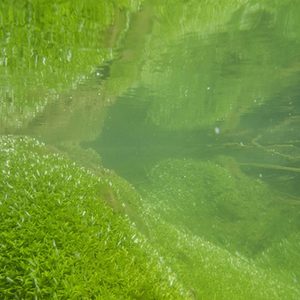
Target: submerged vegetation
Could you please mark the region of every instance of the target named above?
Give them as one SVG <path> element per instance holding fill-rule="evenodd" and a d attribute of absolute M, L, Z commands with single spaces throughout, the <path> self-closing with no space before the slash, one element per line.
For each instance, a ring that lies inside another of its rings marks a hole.
<path fill-rule="evenodd" d="M 0 298 L 7 299 L 228 299 L 295 300 L 300 298 L 299 189 L 299 81 L 300 68 L 296 58 L 300 49 L 298 12 L 300 7 L 292 1 L 221 0 L 213 4 L 206 0 L 142 1 L 56 1 L 47 4 L 36 0 L 27 0 L 20 3 L 5 0 L 0 3 L 0 78 L 3 82 L 0 89 Z M 125 178 L 102 166 L 112 167 Z"/>
<path fill-rule="evenodd" d="M 51 4 L 34 0 L 27 0 L 22 2 L 0 1 L 0 44 L 1 48 L 0 57 L 0 77 L 4 83 L 0 89 L 0 95 L 1 99 L 0 106 L 1 125 L 0 132 L 3 132 L 26 126 L 31 120 L 44 110 L 47 104 L 59 99 L 62 93 L 70 90 L 86 80 L 95 69 L 107 59 L 112 59 L 112 47 L 121 36 L 121 32 L 110 37 L 107 32 L 120 17 L 121 9 L 127 9 L 129 19 L 129 11 L 134 11 L 139 7 L 140 1 L 90 1 L 86 2 L 78 1 L 55 1 Z M 122 29 L 126 31 L 125 24 Z"/>
<path fill-rule="evenodd" d="M 297 240 L 299 213 L 294 206 L 288 208 L 282 203 L 284 199 L 272 191 L 260 180 L 252 180 L 240 172 L 235 173 L 213 162 L 203 162 L 188 160 L 169 160 L 158 163 L 149 174 L 149 186 L 141 185 L 140 190 L 144 199 L 143 217 L 148 223 L 150 240 L 158 247 L 167 261 L 177 273 L 184 284 L 191 287 L 200 299 L 296 299 L 300 296 L 297 284 L 299 277 L 299 271 L 297 264 L 291 268 L 291 260 L 296 259 L 298 254 L 291 255 L 292 249 L 298 249 Z M 287 251 L 286 256 L 282 259 L 279 253 L 279 249 Z"/>
<path fill-rule="evenodd" d="M 107 204 L 107 197 L 116 197 L 115 201 L 121 201 L 113 191 L 112 187 L 118 180 L 114 181 L 111 175 L 99 177 L 57 154 L 49 152 L 46 147 L 37 141 L 23 137 L 1 137 L 0 142 L 0 161 L 1 171 L 0 194 L 0 270 L 0 291 L 1 299 L 19 298 L 18 299 L 44 298 L 59 299 L 92 298 L 96 296 L 105 299 L 186 299 L 183 289 L 172 279 L 174 275 L 152 250 L 131 222 L 117 214 Z"/>

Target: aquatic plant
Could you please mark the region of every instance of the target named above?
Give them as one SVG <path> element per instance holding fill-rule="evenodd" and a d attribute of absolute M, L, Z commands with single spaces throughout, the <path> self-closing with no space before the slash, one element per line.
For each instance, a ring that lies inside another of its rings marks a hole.
<path fill-rule="evenodd" d="M 299 233 L 292 233 L 276 243 L 274 243 L 259 256 L 257 258 L 255 262 L 263 268 L 267 268 L 272 269 L 279 274 L 284 278 L 288 278 L 291 282 L 298 283 L 300 279 L 300 264 L 299 266 L 300 258 L 300 244 Z"/>
<path fill-rule="evenodd" d="M 292 238 L 293 234 L 297 236 L 299 214 L 293 207 L 286 203 L 287 199 L 272 191 L 261 180 L 251 179 L 242 173 L 233 162 L 224 162 L 224 167 L 220 164 L 224 158 L 219 158 L 219 163 L 211 161 L 204 162 L 189 159 L 181 160 L 177 159 L 161 161 L 149 173 L 149 181 L 140 185 L 139 190 L 143 197 L 143 217 L 148 227 L 148 236 L 163 258 L 177 274 L 181 281 L 200 299 L 298 299 L 300 291 L 297 286 L 297 276 L 297 264 L 290 269 L 291 262 L 298 259 L 296 238 Z M 284 242 L 287 238 L 291 242 Z"/>
<path fill-rule="evenodd" d="M 238 252 L 232 253 L 201 237 L 192 234 L 188 231 L 180 229 L 176 226 L 166 223 L 160 218 L 158 222 L 153 219 L 151 235 L 152 239 L 152 243 L 156 246 L 164 261 L 176 272 L 177 276 L 185 285 L 196 299 L 243 299 L 247 300 L 258 299 L 263 300 L 284 299 L 288 300 L 293 299 L 295 300 L 299 298 L 300 292 L 297 283 L 292 281 L 284 275 L 270 268 L 270 264 L 266 269 L 255 263 L 250 259 L 242 255 Z"/>
<path fill-rule="evenodd" d="M 61 156 L 48 150 L 45 146 L 36 140 L 23 137 L 1 136 L 0 141 L 0 166 L 1 171 L 0 192 L 0 299 L 20 298 L 53 299 L 90 298 L 99 297 L 105 299 L 131 299 L 135 298 L 150 299 L 186 299 L 185 292 L 176 281 L 168 279 L 173 273 L 163 264 L 129 220 L 115 213 L 108 203 L 107 196 L 114 197 L 113 191 L 109 192 L 112 186 L 119 187 L 112 178 L 99 177 Z"/>
<path fill-rule="evenodd" d="M 16 129 L 26 124 L 42 111 L 46 105 L 58 99 L 62 92 L 69 90 L 86 80 L 105 59 L 112 58 L 112 49 L 119 35 L 114 36 L 115 41 L 109 40 L 105 33 L 121 15 L 121 10 L 128 11 L 127 17 L 139 7 L 140 1 L 129 1 L 125 0 L 104 2 L 94 1 L 83 2 L 79 1 L 56 1 L 52 3 L 30 0 L 20 2 L 0 1 L 0 23 L 1 27 L 0 34 L 1 39 L 0 68 L 0 77 L 3 83 L 0 90 L 1 131 Z M 127 29 L 120 20 L 119 33 Z"/>
<path fill-rule="evenodd" d="M 158 214 L 166 221 L 178 226 L 184 227 L 193 233 L 232 251 L 238 251 L 252 257 L 270 246 L 273 242 L 281 240 L 288 233 L 298 231 L 298 213 L 294 211 L 293 207 L 285 204 L 288 200 L 272 191 L 259 179 L 250 179 L 240 171 L 234 161 L 225 161 L 226 168 L 219 164 L 211 161 L 206 162 L 191 160 L 174 160 L 161 161 L 150 171 L 150 183 L 140 186 L 146 190 L 142 193 L 153 205 L 156 209 Z"/>

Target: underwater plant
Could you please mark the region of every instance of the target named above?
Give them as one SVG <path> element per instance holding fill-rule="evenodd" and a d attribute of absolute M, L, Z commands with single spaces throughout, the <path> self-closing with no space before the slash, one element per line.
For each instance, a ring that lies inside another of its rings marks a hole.
<path fill-rule="evenodd" d="M 159 259 L 146 241 L 129 219 L 115 212 L 107 202 L 107 196 L 113 197 L 112 187 L 118 189 L 118 184 L 111 177 L 100 177 L 56 153 L 51 152 L 46 146 L 36 140 L 24 137 L 0 136 L 0 166 L 1 171 L 0 192 L 0 299 L 46 299 L 84 299 L 186 299 L 186 293 L 178 282 L 170 279 L 174 274 Z"/>

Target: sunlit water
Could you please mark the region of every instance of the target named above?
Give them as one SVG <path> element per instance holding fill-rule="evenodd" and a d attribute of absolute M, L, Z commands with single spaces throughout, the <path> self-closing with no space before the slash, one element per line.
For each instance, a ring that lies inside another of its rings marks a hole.
<path fill-rule="evenodd" d="M 166 220 L 184 227 L 196 234 L 229 249 L 254 257 L 261 254 L 274 243 L 299 233 L 298 211 L 300 207 L 300 140 L 299 136 L 300 120 L 300 23 L 295 12 L 300 9 L 299 5 L 242 5 L 237 9 L 231 8 L 226 12 L 211 10 L 205 5 L 207 20 L 201 21 L 198 11 L 187 13 L 188 8 L 179 7 L 177 13 L 178 23 L 169 16 L 167 3 L 161 13 L 157 12 L 148 5 L 137 14 L 125 39 L 114 51 L 115 58 L 95 67 L 94 72 L 69 91 L 59 94 L 57 99 L 25 127 L 13 132 L 31 134 L 56 146 L 73 144 L 84 149 L 91 148 L 100 155 L 104 167 L 111 169 L 134 185 L 146 201 L 158 203 L 166 198 L 166 205 L 178 207 L 178 211 L 165 216 Z M 217 183 L 218 175 L 221 181 L 224 175 L 241 194 L 231 195 L 230 187 Z M 241 196 L 242 207 L 230 201 Z M 222 199 L 226 204 L 212 204 L 215 199 Z M 260 233 L 255 232 L 258 224 L 262 224 Z M 253 186 L 243 191 L 245 183 Z M 260 192 L 261 185 L 269 192 Z M 246 231 L 253 225 L 253 231 Z"/>

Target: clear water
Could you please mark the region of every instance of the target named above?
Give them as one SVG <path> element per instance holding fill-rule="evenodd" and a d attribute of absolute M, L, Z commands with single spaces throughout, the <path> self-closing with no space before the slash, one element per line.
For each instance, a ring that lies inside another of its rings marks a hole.
<path fill-rule="evenodd" d="M 113 58 L 93 67 L 94 72 L 74 87 L 59 94 L 59 100 L 55 100 L 24 127 L 6 131 L 29 134 L 56 145 L 71 145 L 85 149 L 91 148 L 99 154 L 104 166 L 113 170 L 131 183 L 143 197 L 147 207 L 152 205 L 163 220 L 181 230 L 185 230 L 194 236 L 202 238 L 234 253 L 241 253 L 267 270 L 281 270 L 289 282 L 297 282 L 300 278 L 300 269 L 297 264 L 299 246 L 300 170 L 300 53 L 300 5 L 291 1 L 272 2 L 230 1 L 218 5 L 193 1 L 182 2 L 178 1 L 177 5 L 167 3 L 145 3 L 141 10 L 134 15 L 128 29 L 113 51 Z M 186 260 L 187 270 L 195 271 L 198 263 L 183 255 L 179 260 Z M 285 248 L 285 254 L 280 254 Z"/>
<path fill-rule="evenodd" d="M 268 7 L 252 6 L 248 5 L 233 12 L 226 23 L 211 29 L 213 33 L 201 32 L 194 29 L 167 39 L 163 34 L 168 26 L 162 22 L 152 23 L 152 31 L 144 48 L 140 49 L 143 60 L 139 76 L 127 90 L 116 97 L 112 106 L 108 108 L 106 119 L 99 137 L 88 144 L 100 153 L 104 164 L 132 182 L 139 181 L 159 161 L 170 158 L 205 160 L 214 160 L 221 156 L 231 157 L 232 168 L 264 181 L 272 186 L 296 197 L 299 195 L 298 183 L 299 177 L 299 144 L 298 135 L 300 106 L 299 105 L 299 41 L 296 37 L 298 26 L 294 23 L 292 7 L 280 7 L 275 11 L 268 11 Z M 129 48 L 120 50 L 120 54 L 131 49 L 131 45 L 125 45 Z M 115 61 L 116 69 L 119 62 Z"/>

